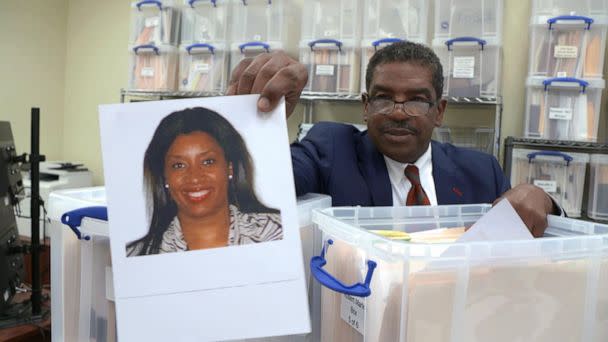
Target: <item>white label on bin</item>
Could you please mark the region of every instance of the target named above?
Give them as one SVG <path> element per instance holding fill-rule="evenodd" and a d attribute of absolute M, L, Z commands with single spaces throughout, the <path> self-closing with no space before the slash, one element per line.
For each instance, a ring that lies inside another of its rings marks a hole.
<path fill-rule="evenodd" d="M 149 17 L 145 19 L 145 24 L 144 22 L 145 27 L 154 27 L 159 26 L 160 20 L 160 18 L 156 16 L 154 17 Z"/>
<path fill-rule="evenodd" d="M 577 58 L 578 56 L 578 48 L 577 46 L 557 45 L 554 49 L 554 58 Z"/>
<path fill-rule="evenodd" d="M 366 299 L 349 295 L 343 294 L 341 301 L 341 318 L 352 327 L 358 331 L 359 333 L 364 334 L 365 316 L 365 300 Z"/>
<path fill-rule="evenodd" d="M 560 78 L 567 77 L 567 72 L 561 71 L 562 72 L 557 72 L 556 76 Z"/>
<path fill-rule="evenodd" d="M 153 77 L 154 75 L 154 68 L 152 67 L 143 67 L 141 70 L 141 76 L 144 77 Z"/>
<path fill-rule="evenodd" d="M 572 112 L 573 112 L 572 108 L 560 107 L 550 107 L 549 112 L 549 119 L 562 120 L 572 120 Z"/>
<path fill-rule="evenodd" d="M 324 36 L 327 37 L 333 37 L 337 36 L 337 31 L 335 30 L 325 30 L 324 32 Z"/>
<path fill-rule="evenodd" d="M 253 36 L 253 41 L 261 41 L 262 39 L 261 35 L 257 34 Z"/>
<path fill-rule="evenodd" d="M 317 75 L 328 76 L 333 76 L 334 74 L 334 70 L 335 66 L 333 65 L 317 65 L 315 70 L 315 74 Z"/>
<path fill-rule="evenodd" d="M 204 63 L 198 62 L 200 63 L 194 63 L 193 67 L 196 72 L 203 73 L 208 73 L 210 69 L 210 67 L 208 63 Z"/>
<path fill-rule="evenodd" d="M 453 62 L 453 78 L 474 78 L 475 56 L 468 56 L 466 57 L 454 57 Z"/>
<path fill-rule="evenodd" d="M 557 190 L 557 183 L 556 181 L 542 180 L 534 180 L 534 185 L 541 188 L 542 189 L 546 192 L 549 193 L 555 193 Z"/>

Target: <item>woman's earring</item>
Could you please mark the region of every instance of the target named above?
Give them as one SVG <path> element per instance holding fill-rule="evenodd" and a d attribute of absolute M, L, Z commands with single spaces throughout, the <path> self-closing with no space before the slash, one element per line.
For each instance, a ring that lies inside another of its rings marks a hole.
<path fill-rule="evenodd" d="M 167 184 L 166 184 L 163 186 L 167 189 L 169 189 L 169 185 Z"/>

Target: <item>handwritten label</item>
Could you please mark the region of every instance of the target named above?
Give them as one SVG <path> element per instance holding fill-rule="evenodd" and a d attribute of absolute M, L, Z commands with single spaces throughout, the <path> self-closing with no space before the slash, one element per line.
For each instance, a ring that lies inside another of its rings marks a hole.
<path fill-rule="evenodd" d="M 154 27 L 159 26 L 160 20 L 160 18 L 155 16 L 156 17 L 150 17 L 146 18 L 144 23 L 145 27 Z"/>
<path fill-rule="evenodd" d="M 203 73 L 208 73 L 210 69 L 210 65 L 208 63 L 204 63 L 198 62 L 200 63 L 194 63 L 193 67 L 196 72 Z"/>
<path fill-rule="evenodd" d="M 324 76 L 333 76 L 335 67 L 334 65 L 317 65 L 315 70 L 315 74 L 317 75 Z"/>
<path fill-rule="evenodd" d="M 577 46 L 557 45 L 554 49 L 554 58 L 577 58 L 578 56 L 578 48 Z"/>
<path fill-rule="evenodd" d="M 534 185 L 541 188 L 542 189 L 546 192 L 549 193 L 555 193 L 557 190 L 557 183 L 556 181 L 542 180 L 534 180 Z"/>
<path fill-rule="evenodd" d="M 454 57 L 453 62 L 453 78 L 473 78 L 474 76 L 475 60 L 475 56 L 469 56 L 465 57 Z"/>
<path fill-rule="evenodd" d="M 562 120 L 572 120 L 573 111 L 572 108 L 558 107 L 550 107 L 549 110 L 549 119 Z"/>
<path fill-rule="evenodd" d="M 341 304 L 341 318 L 348 324 L 359 332 L 359 333 L 364 334 L 365 316 L 365 299 L 363 298 L 347 295 L 342 295 Z"/>
<path fill-rule="evenodd" d="M 144 77 L 153 77 L 154 75 L 154 68 L 150 67 L 143 67 L 141 70 L 141 76 Z"/>

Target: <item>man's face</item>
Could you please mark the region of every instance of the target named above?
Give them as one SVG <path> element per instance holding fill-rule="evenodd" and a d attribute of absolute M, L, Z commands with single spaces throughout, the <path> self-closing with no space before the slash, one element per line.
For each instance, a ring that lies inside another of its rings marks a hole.
<path fill-rule="evenodd" d="M 376 147 L 381 153 L 394 160 L 404 163 L 413 163 L 426 151 L 430 142 L 434 127 L 439 127 L 443 120 L 443 115 L 447 101 L 438 99 L 432 84 L 432 76 L 430 68 L 407 62 L 391 62 L 378 65 L 375 69 L 368 94 L 364 94 L 363 98 L 365 111 L 364 118 L 367 123 L 369 136 Z M 417 101 L 432 103 L 428 113 L 420 116 L 412 116 L 407 113 L 399 106 L 387 114 L 374 113 L 370 106 L 370 98 L 385 98 L 396 102 Z"/>

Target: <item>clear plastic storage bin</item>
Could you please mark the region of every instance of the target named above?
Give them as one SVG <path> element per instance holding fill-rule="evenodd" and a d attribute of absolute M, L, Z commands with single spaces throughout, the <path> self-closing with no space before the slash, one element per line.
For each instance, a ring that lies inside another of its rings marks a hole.
<path fill-rule="evenodd" d="M 198 43 L 180 47 L 179 90 L 184 91 L 211 92 L 215 93 L 224 91 L 226 87 L 228 68 L 228 59 L 229 55 L 224 44 Z"/>
<path fill-rule="evenodd" d="M 239 64 L 242 59 L 250 57 L 254 57 L 262 53 L 267 53 L 272 51 L 279 50 L 283 49 L 283 42 L 265 42 L 251 41 L 253 42 L 237 43 L 232 43 L 230 58 L 230 62 L 229 75 L 231 75 L 235 67 Z"/>
<path fill-rule="evenodd" d="M 608 12 L 604 16 L 596 18 L 582 16 L 562 15 L 547 19 L 541 16 L 533 17 L 531 25 L 530 66 L 529 74 L 533 76 L 554 77 L 602 78 L 606 43 L 606 32 L 608 25 Z"/>
<path fill-rule="evenodd" d="M 495 97 L 498 93 L 500 82 L 501 50 L 495 40 L 470 37 L 459 37 L 451 39 L 433 39 L 433 49 L 442 63 L 444 75 L 444 96 L 463 97 Z"/>
<path fill-rule="evenodd" d="M 353 207 L 333 208 L 313 212 L 313 220 L 323 233 L 323 241 L 327 241 L 324 255 L 315 259 L 314 268 L 321 267 L 327 273 L 325 280 L 336 279 L 331 285 L 333 290 L 323 285 L 322 293 L 321 341 L 380 341 L 435 342 L 455 341 L 482 342 L 494 341 L 501 342 L 524 341 L 546 342 L 565 341 L 608 341 L 608 295 L 605 290 L 608 286 L 607 225 L 552 216 L 548 220 L 549 227 L 544 238 L 522 241 L 505 241 L 458 243 L 405 242 L 386 238 L 370 232 L 377 229 L 412 233 L 444 228 L 439 234 L 447 235 L 471 225 L 490 209 L 490 205 L 464 205 L 460 206 L 412 207 Z M 370 292 L 366 298 L 337 292 L 355 283 L 347 292 Z"/>
<path fill-rule="evenodd" d="M 493 128 L 477 127 L 439 127 L 434 129 L 434 139 L 443 143 L 450 143 L 456 146 L 461 147 L 468 148 L 491 154 L 493 153 L 494 141 L 495 132 Z"/>
<path fill-rule="evenodd" d="M 178 48 L 166 45 L 157 46 L 151 45 L 141 45 L 131 48 L 131 58 L 130 69 L 129 89 L 136 90 L 175 91 L 177 88 Z"/>
<path fill-rule="evenodd" d="M 601 98 L 601 94 L 605 84 L 604 80 L 600 79 L 551 78 L 547 79 L 536 77 L 531 77 L 527 81 L 526 118 L 524 136 L 531 138 L 538 138 L 558 140 L 570 140 L 595 142 L 597 138 Z"/>
<path fill-rule="evenodd" d="M 259 0 L 233 0 L 232 29 L 232 42 L 238 45 L 250 42 L 275 42 L 284 43 L 287 36 L 286 27 L 284 24 L 285 12 L 285 1 Z"/>
<path fill-rule="evenodd" d="M 303 5 L 301 36 L 301 41 L 314 41 L 320 39 L 351 40 L 358 43 L 361 36 L 361 16 L 360 12 L 361 0 L 334 0 L 330 1 L 324 0 L 312 0 L 307 2 Z"/>
<path fill-rule="evenodd" d="M 399 38 L 425 44 L 427 41 L 428 7 L 428 1 L 420 0 L 364 0 L 363 9 L 363 28 L 362 37 L 364 41 L 369 41 L 370 44 L 363 44 L 371 46 L 371 42 L 385 38 Z"/>
<path fill-rule="evenodd" d="M 532 0 L 532 16 L 544 16 L 546 20 L 551 17 L 562 15 L 597 16 L 608 15 L 608 0 L 582 0 L 578 1 L 566 0 Z"/>
<path fill-rule="evenodd" d="M 501 39 L 503 4 L 503 0 L 435 0 L 435 38 L 451 38 L 467 36 L 490 38 L 491 37 L 497 39 L 500 45 Z"/>
<path fill-rule="evenodd" d="M 227 40 L 228 15 L 230 3 L 229 0 L 183 0 L 182 11 L 181 45 L 189 45 L 197 43 L 219 42 L 223 42 Z"/>
<path fill-rule="evenodd" d="M 149 44 L 158 45 L 164 44 L 175 45 L 179 44 L 180 12 L 175 1 L 169 0 L 142 0 L 144 1 L 133 2 L 131 6 L 132 10 L 131 19 L 131 33 L 130 44 L 137 46 Z"/>
<path fill-rule="evenodd" d="M 353 41 L 341 41 L 333 39 L 322 39 L 308 42 L 304 41 L 300 43 L 300 62 L 308 68 L 308 82 L 303 91 L 319 93 L 332 93 L 355 94 L 359 92 L 359 74 L 360 70 L 359 57 L 359 51 L 356 49 Z"/>
<path fill-rule="evenodd" d="M 566 212 L 569 217 L 580 217 L 584 189 L 586 169 L 589 159 L 588 154 L 566 152 L 548 151 L 542 151 L 522 149 L 513 149 L 512 155 L 511 184 L 513 186 L 524 183 L 533 184 L 541 188 L 553 197 Z"/>
<path fill-rule="evenodd" d="M 361 78 L 360 87 L 360 92 L 367 92 L 366 85 L 366 78 L 367 68 L 369 61 L 376 51 L 386 46 L 399 41 L 404 40 L 400 38 L 381 38 L 383 39 L 371 40 L 363 40 L 361 46 L 361 65 L 360 80 Z"/>
<path fill-rule="evenodd" d="M 91 240 L 79 240 L 69 227 L 61 223 L 61 216 L 68 211 L 85 207 L 106 205 L 105 187 L 94 187 L 52 192 L 49 198 L 49 217 L 51 221 L 51 295 L 53 299 L 51 305 L 52 329 L 52 341 L 116 341 L 114 297 L 107 222 L 87 218 L 83 219 L 80 231 L 85 235 L 89 236 Z M 320 236 L 312 222 L 311 213 L 312 209 L 323 209 L 331 206 L 331 197 L 318 194 L 308 194 L 297 198 L 298 216 L 304 261 L 306 266 L 312 255 L 318 254 L 322 244 Z M 310 279 L 309 267 L 305 267 L 309 299 L 312 332 L 306 335 L 288 336 L 261 339 L 257 341 L 290 342 L 318 341 L 320 321 L 320 285 Z"/>
<path fill-rule="evenodd" d="M 590 169 L 589 188 L 587 210 L 587 216 L 596 220 L 608 221 L 608 155 L 595 154 L 590 156 Z"/>

